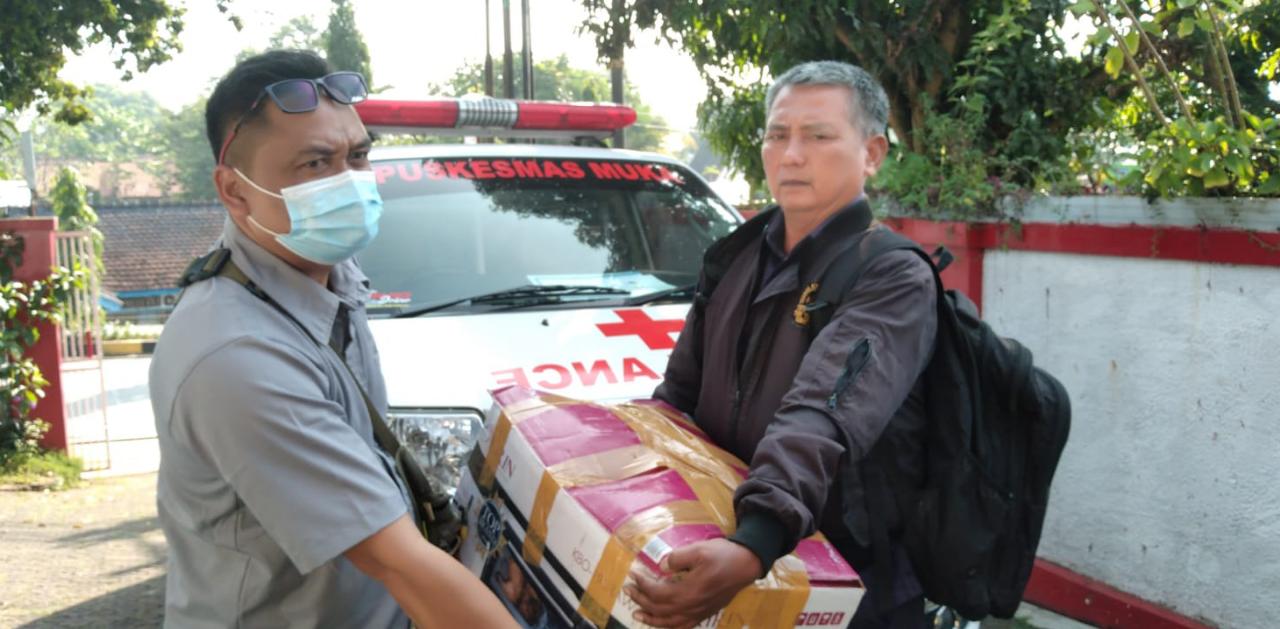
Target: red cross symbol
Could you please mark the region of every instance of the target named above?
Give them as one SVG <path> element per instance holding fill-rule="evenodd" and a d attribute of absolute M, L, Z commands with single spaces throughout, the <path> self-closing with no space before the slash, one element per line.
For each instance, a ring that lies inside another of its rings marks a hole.
<path fill-rule="evenodd" d="M 638 336 L 650 350 L 669 350 L 675 348 L 675 341 L 672 337 L 672 333 L 678 333 L 683 329 L 684 319 L 665 319 L 657 320 L 650 318 L 648 314 L 642 310 L 635 309 L 631 310 L 615 310 L 614 312 L 622 321 L 618 323 L 604 323 L 596 325 L 606 337 L 625 336 Z"/>

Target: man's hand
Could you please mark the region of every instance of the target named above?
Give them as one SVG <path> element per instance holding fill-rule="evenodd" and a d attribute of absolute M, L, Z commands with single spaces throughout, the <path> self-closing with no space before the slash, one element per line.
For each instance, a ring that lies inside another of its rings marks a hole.
<path fill-rule="evenodd" d="M 626 592 L 641 608 L 633 615 L 636 619 L 656 627 L 671 628 L 690 628 L 724 608 L 744 588 L 761 576 L 762 568 L 759 558 L 747 548 L 726 539 L 715 539 L 697 543 L 674 551 L 663 561 L 663 568 L 673 575 L 667 580 L 653 578 L 634 570 L 631 575 L 633 583 L 626 586 Z"/>

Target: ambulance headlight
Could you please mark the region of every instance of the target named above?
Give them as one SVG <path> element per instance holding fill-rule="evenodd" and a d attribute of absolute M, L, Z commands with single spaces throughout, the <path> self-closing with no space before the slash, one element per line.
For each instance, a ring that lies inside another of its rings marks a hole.
<path fill-rule="evenodd" d="M 483 421 L 479 413 L 469 410 L 391 409 L 388 415 L 388 425 L 403 445 L 413 452 L 427 474 L 451 492 L 457 488 L 461 470 L 483 427 Z"/>

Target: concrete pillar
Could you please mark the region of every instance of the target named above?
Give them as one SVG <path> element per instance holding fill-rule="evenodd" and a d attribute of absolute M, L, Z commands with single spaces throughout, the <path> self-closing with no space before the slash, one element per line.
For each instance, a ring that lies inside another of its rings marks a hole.
<path fill-rule="evenodd" d="M 43 447 L 66 451 L 68 442 L 61 376 L 62 339 L 59 328 L 48 323 L 38 325 L 39 339 L 35 346 L 28 350 L 28 356 L 34 360 L 49 384 L 44 390 L 44 396 L 34 410 L 34 416 L 47 422 L 50 427 L 42 442 Z M 55 217 L 0 219 L 0 232 L 12 231 L 23 238 L 25 246 L 20 267 L 16 270 L 14 280 L 29 282 L 47 278 L 56 264 L 56 243 L 57 221 Z"/>

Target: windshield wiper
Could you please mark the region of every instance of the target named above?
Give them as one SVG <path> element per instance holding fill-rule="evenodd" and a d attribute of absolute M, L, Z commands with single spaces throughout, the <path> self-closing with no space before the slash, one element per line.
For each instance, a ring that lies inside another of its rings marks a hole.
<path fill-rule="evenodd" d="M 667 299 L 687 296 L 692 298 L 696 291 L 697 283 L 676 287 L 635 296 L 624 301 L 623 305 L 628 306 L 635 306 L 647 304 Z"/>
<path fill-rule="evenodd" d="M 563 297 L 586 295 L 612 296 L 621 295 L 629 295 L 630 291 L 618 288 L 599 286 L 543 285 L 528 285 L 519 287 L 457 299 L 418 308 L 395 314 L 392 318 L 411 318 L 463 304 L 478 304 L 497 303 L 510 301 L 521 306 L 540 305 L 548 303 L 559 303 Z"/>

